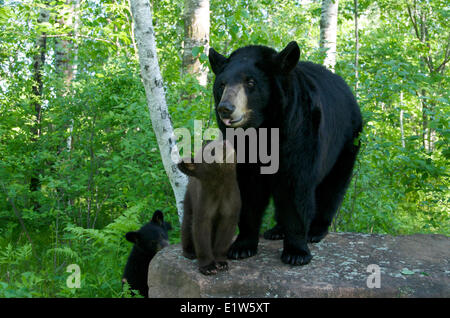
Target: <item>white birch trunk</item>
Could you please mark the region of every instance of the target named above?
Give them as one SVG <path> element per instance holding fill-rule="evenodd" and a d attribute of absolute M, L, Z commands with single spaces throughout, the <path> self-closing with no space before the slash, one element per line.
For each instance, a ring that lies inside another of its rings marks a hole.
<path fill-rule="evenodd" d="M 403 117 L 404 111 L 402 108 L 403 106 L 403 91 L 401 91 L 400 94 L 400 120 L 401 138 L 402 148 L 405 148 L 405 141 L 404 130 L 403 121 L 404 115 Z"/>
<path fill-rule="evenodd" d="M 181 222 L 183 214 L 183 204 L 187 181 L 187 177 L 178 170 L 177 163 L 172 160 L 172 154 L 178 154 L 176 140 L 166 102 L 162 76 L 161 75 L 156 52 L 156 45 L 152 20 L 152 9 L 148 0 L 130 0 L 131 8 L 134 21 L 134 33 L 136 37 L 140 66 L 141 74 L 145 90 L 153 129 L 155 133 L 162 159 L 163 164 L 174 193 L 180 221 Z"/>
<path fill-rule="evenodd" d="M 73 15 L 72 21 L 74 24 L 74 38 L 73 53 L 74 55 L 72 68 L 73 78 L 74 82 L 78 73 L 78 44 L 79 22 L 79 0 L 73 0 L 72 7 L 72 17 Z M 75 120 L 71 119 L 69 127 L 69 135 L 67 139 L 67 151 L 70 152 L 73 146 L 72 143 L 73 139 L 72 138 L 74 121 Z"/>
<path fill-rule="evenodd" d="M 192 54 L 193 48 L 203 46 L 204 48 L 203 52 L 207 54 L 209 47 L 209 33 L 210 25 L 209 0 L 184 0 L 185 7 L 184 10 L 184 40 L 183 63 L 183 72 L 186 72 L 190 74 L 194 74 L 201 85 L 206 86 L 207 82 L 208 69 L 201 64 L 198 58 L 195 58 Z"/>
<path fill-rule="evenodd" d="M 338 6 L 338 0 L 323 0 L 322 3 L 321 19 L 320 24 L 320 47 L 326 50 L 326 56 L 324 61 L 324 65 L 328 68 L 334 71 L 334 69 L 336 62 L 336 42 L 337 28 Z"/>

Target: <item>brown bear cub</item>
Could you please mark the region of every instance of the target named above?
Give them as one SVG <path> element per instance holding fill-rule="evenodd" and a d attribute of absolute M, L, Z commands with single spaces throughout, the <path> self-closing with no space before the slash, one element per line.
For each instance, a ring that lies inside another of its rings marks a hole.
<path fill-rule="evenodd" d="M 220 270 L 228 270 L 228 265 L 226 261 L 228 250 L 232 242 L 238 222 L 241 205 L 240 193 L 236 176 L 236 154 L 231 144 L 225 140 L 217 140 L 208 143 L 196 154 L 194 159 L 184 159 L 178 165 L 179 169 L 184 173 L 189 176 L 189 180 L 184 201 L 184 214 L 181 231 L 183 255 L 190 259 L 198 258 L 200 272 L 205 275 L 214 275 Z"/>

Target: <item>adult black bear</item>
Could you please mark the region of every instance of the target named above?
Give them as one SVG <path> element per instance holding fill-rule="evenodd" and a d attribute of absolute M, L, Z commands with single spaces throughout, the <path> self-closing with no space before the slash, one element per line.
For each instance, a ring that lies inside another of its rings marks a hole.
<path fill-rule="evenodd" d="M 138 290 L 142 296 L 147 297 L 148 295 L 148 289 L 147 278 L 149 263 L 158 251 L 168 245 L 168 230 L 172 229 L 171 224 L 164 221 L 163 213 L 159 210 L 156 210 L 153 215 L 151 221 L 143 226 L 137 231 L 128 232 L 125 237 L 129 242 L 134 243 L 133 247 L 128 259 L 124 272 L 122 282 L 127 282 L 132 290 Z"/>
<path fill-rule="evenodd" d="M 343 79 L 329 71 L 325 67 L 309 62 L 299 62 L 300 52 L 297 42 L 291 42 L 280 53 L 266 46 L 249 46 L 238 49 L 227 58 L 210 48 L 209 55 L 211 67 L 216 76 L 213 89 L 217 122 L 223 134 L 228 127 L 279 128 L 279 170 L 274 174 L 260 174 L 260 164 L 238 163 L 237 174 L 242 202 L 239 225 L 239 235 L 229 250 L 228 257 L 235 259 L 249 257 L 257 253 L 258 238 L 263 213 L 273 195 L 277 225 L 264 235 L 269 239 L 284 238 L 283 250 L 281 258 L 284 263 L 295 265 L 306 265 L 312 258 L 306 242 L 319 242 L 328 232 L 328 228 L 342 200 L 351 177 L 352 171 L 360 144 L 355 141 L 362 130 L 362 120 L 358 105 L 350 89 Z"/>

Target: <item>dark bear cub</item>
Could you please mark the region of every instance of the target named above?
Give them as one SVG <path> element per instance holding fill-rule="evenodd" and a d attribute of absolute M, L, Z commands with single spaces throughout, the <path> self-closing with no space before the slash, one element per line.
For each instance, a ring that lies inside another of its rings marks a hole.
<path fill-rule="evenodd" d="M 168 230 L 172 229 L 171 224 L 164 221 L 163 213 L 159 210 L 156 209 L 150 222 L 141 227 L 138 231 L 133 231 L 126 233 L 125 237 L 129 242 L 134 243 L 134 245 L 128 259 L 124 272 L 122 281 L 123 283 L 128 282 L 132 290 L 138 290 L 142 296 L 147 297 L 148 293 L 148 286 L 147 281 L 148 267 L 151 260 L 159 250 L 169 245 L 168 238 Z"/>
<path fill-rule="evenodd" d="M 218 270 L 228 270 L 227 253 L 232 241 L 237 226 L 241 204 L 240 194 L 236 177 L 236 155 L 232 146 L 228 141 L 218 140 L 209 143 L 190 160 L 185 159 L 177 165 L 181 171 L 190 177 L 184 201 L 184 215 L 181 229 L 183 254 L 186 257 L 192 259 L 197 258 L 200 272 L 205 275 L 211 275 L 216 274 Z M 209 150 L 215 162 L 202 162 Z"/>

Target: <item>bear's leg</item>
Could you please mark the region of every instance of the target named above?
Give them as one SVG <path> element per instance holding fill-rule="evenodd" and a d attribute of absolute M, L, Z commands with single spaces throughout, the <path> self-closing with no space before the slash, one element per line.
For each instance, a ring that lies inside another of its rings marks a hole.
<path fill-rule="evenodd" d="M 212 213 L 209 214 L 201 210 L 198 210 L 193 215 L 193 225 L 192 229 L 194 246 L 199 267 L 200 272 L 205 275 L 213 275 L 217 273 L 217 269 L 213 254 L 212 247 Z"/>
<path fill-rule="evenodd" d="M 222 216 L 218 221 L 213 242 L 213 252 L 216 263 L 219 270 L 228 270 L 227 255 L 228 250 L 232 242 L 236 227 L 237 223 L 237 220 L 230 220 Z"/>
<path fill-rule="evenodd" d="M 268 240 L 279 240 L 284 239 L 285 235 L 284 236 L 284 231 L 282 227 L 279 222 L 278 217 L 278 212 L 275 212 L 275 216 L 276 224 L 273 228 L 268 230 L 265 233 L 264 231 L 263 237 Z"/>
<path fill-rule="evenodd" d="M 239 229 L 239 235 L 228 251 L 228 258 L 233 259 L 239 259 L 251 257 L 257 253 L 257 247 L 259 240 L 259 232 L 264 212 L 269 202 L 271 193 L 269 185 L 265 184 L 266 180 L 258 174 L 244 176 L 240 178 L 238 173 L 238 178 L 242 204 L 241 208 L 240 217 L 238 225 Z"/>
<path fill-rule="evenodd" d="M 311 224 L 308 235 L 308 242 L 316 243 L 323 239 L 328 233 L 328 229 L 332 222 L 334 216 L 342 201 L 351 178 L 354 164 L 359 147 L 351 146 L 342 151 L 331 171 L 318 186 L 316 189 L 316 213 Z"/>
<path fill-rule="evenodd" d="M 304 265 L 309 263 L 312 258 L 310 251 L 307 245 L 307 235 L 309 227 L 315 208 L 314 191 L 305 186 L 307 183 L 301 183 L 294 181 L 294 184 L 299 184 L 290 189 L 286 187 L 278 187 L 274 192 L 274 202 L 276 207 L 279 212 L 279 221 L 284 230 L 285 236 L 283 244 L 283 250 L 281 259 L 284 263 L 294 265 Z"/>
<path fill-rule="evenodd" d="M 181 239 L 183 254 L 186 258 L 192 259 L 196 259 L 192 230 L 192 207 L 190 201 L 190 197 L 188 194 L 185 198 L 184 207 L 184 215 L 182 224 L 181 229 Z"/>

